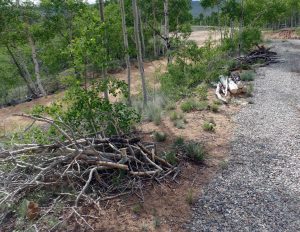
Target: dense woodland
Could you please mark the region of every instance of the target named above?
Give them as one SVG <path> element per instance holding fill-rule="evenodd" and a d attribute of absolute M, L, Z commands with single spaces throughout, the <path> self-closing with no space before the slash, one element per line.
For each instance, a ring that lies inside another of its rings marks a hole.
<path fill-rule="evenodd" d="M 0 220 L 7 218 L 8 212 L 15 216 L 16 208 L 20 209 L 23 198 L 35 191 L 50 199 L 43 205 L 50 208 L 45 215 L 51 211 L 58 199 L 69 206 L 70 213 L 64 221 L 74 216 L 87 226 L 91 227 L 78 212 L 78 206 L 83 202 L 95 203 L 98 199 L 110 199 L 129 192 L 142 191 L 141 182 L 152 180 L 159 182 L 172 175 L 174 180 L 180 171 L 178 165 L 182 160 L 203 165 L 205 152 L 201 143 L 190 141 L 185 143 L 182 138 L 177 138 L 169 151 L 158 154 L 155 143 L 145 143 L 137 134 L 136 126 L 142 121 L 149 121 L 159 125 L 162 120 L 163 111 L 172 110 L 170 118 L 176 128 L 183 129 L 187 123 L 183 115 L 175 112 L 176 106 L 184 113 L 195 111 L 217 112 L 222 102 L 216 100 L 208 104 L 207 100 L 209 88 L 219 86 L 217 82 L 221 79 L 228 84 L 228 80 L 219 76 L 232 77 L 232 71 L 249 70 L 252 64 L 265 65 L 277 60 L 277 55 L 263 46 L 263 30 L 278 29 L 282 27 L 291 27 L 299 34 L 300 0 L 203 0 L 198 2 L 204 7 L 214 9 L 212 14 L 207 16 L 191 17 L 191 0 L 98 0 L 94 5 L 82 0 L 40 0 L 38 4 L 28 0 L 24 1 L 0 0 L 0 107 L 8 107 L 64 91 L 60 100 L 48 105 L 37 105 L 26 114 L 16 115 L 34 121 L 25 130 L 11 132 L 0 142 L 0 173 L 4 178 L 0 185 Z M 207 26 L 221 38 L 214 40 L 210 39 L 200 46 L 194 41 L 189 40 L 193 26 Z M 155 80 L 160 84 L 154 86 L 145 72 L 144 63 L 161 59 L 167 63 L 165 72 L 156 72 Z M 132 69 L 138 69 L 140 86 L 139 93 L 132 94 Z M 214 132 L 216 124 L 212 119 L 203 124 L 203 131 Z M 155 141 L 165 141 L 167 136 L 163 133 L 153 133 Z M 126 81 L 118 79 L 113 74 L 126 70 Z M 22 221 L 21 229 L 32 228 L 32 224 Z M 254 78 L 247 72 L 242 80 L 250 81 Z M 63 220 L 49 227 L 56 230 Z M 251 95 L 253 85 L 246 94 Z M 61 190 L 65 196 L 58 196 Z M 51 185 L 51 193 L 47 192 Z M 35 213 L 31 219 L 36 219 Z"/>

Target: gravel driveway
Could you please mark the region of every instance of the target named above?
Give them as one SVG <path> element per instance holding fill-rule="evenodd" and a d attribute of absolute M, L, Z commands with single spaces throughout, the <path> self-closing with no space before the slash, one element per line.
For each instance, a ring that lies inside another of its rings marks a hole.
<path fill-rule="evenodd" d="M 286 62 L 259 69 L 254 86 L 255 90 L 253 99 L 254 103 L 243 108 L 235 118 L 237 126 L 232 144 L 230 159 L 226 168 L 221 171 L 215 179 L 207 186 L 198 202 L 196 203 L 192 220 L 187 226 L 187 231 L 226 231 L 230 232 L 253 231 L 276 231 L 280 232 L 287 231 L 292 232 L 300 231 L 300 96 L 300 41 L 288 41 L 286 42 L 276 42 L 272 44 Z M 299 73 L 291 72 L 295 67 L 299 62 Z"/>

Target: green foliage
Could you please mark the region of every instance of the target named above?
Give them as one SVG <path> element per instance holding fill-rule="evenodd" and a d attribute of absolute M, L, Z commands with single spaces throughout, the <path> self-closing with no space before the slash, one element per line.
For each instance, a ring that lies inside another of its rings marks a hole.
<path fill-rule="evenodd" d="M 205 121 L 202 126 L 202 127 L 204 131 L 213 132 L 215 131 L 215 124 L 211 123 L 212 122 Z"/>
<path fill-rule="evenodd" d="M 174 126 L 178 129 L 185 129 L 185 127 L 186 121 L 182 119 L 179 119 L 175 120 L 173 124 L 174 124 Z"/>
<path fill-rule="evenodd" d="M 135 214 L 139 215 L 141 212 L 143 208 L 143 205 L 140 203 L 138 203 L 132 206 L 132 212 Z"/>
<path fill-rule="evenodd" d="M 253 96 L 254 87 L 253 83 L 251 83 L 248 85 L 247 86 L 246 96 L 251 97 Z"/>
<path fill-rule="evenodd" d="M 33 110 L 33 114 L 37 115 L 46 114 L 53 118 L 56 122 L 67 130 L 70 128 L 76 129 L 75 133 L 88 134 L 93 133 L 104 132 L 109 135 L 124 133 L 127 133 L 135 123 L 139 122 L 140 118 L 136 111 L 124 104 L 119 102 L 112 103 L 100 96 L 105 89 L 108 89 L 110 94 L 116 96 L 123 93 L 126 95 L 127 86 L 124 82 L 111 79 L 106 82 L 101 82 L 95 83 L 87 89 L 83 89 L 77 82 L 68 90 L 64 99 L 60 102 L 54 103 L 50 106 L 38 106 Z M 50 127 L 48 131 L 52 131 L 56 128 Z"/>
<path fill-rule="evenodd" d="M 159 125 L 161 123 L 162 117 L 162 110 L 161 106 L 158 105 L 152 102 L 148 103 L 148 104 L 144 110 L 145 118 L 150 121 L 156 123 L 154 124 Z"/>
<path fill-rule="evenodd" d="M 245 71 L 241 73 L 241 80 L 244 81 L 249 82 L 254 80 L 255 74 L 253 71 Z"/>
<path fill-rule="evenodd" d="M 212 103 L 214 104 L 209 105 L 209 109 L 213 112 L 215 113 L 219 112 L 219 104 L 218 104 Z"/>
<path fill-rule="evenodd" d="M 243 29 L 241 36 L 241 41 L 243 50 L 246 51 L 250 50 L 253 46 L 262 42 L 262 33 L 260 29 L 253 27 L 247 27 Z"/>
<path fill-rule="evenodd" d="M 199 111 L 206 110 L 208 107 L 208 103 L 204 101 L 201 101 L 199 102 L 194 99 L 189 99 L 185 101 L 180 105 L 182 111 L 185 112 L 189 112 L 197 110 Z"/>
<path fill-rule="evenodd" d="M 189 188 L 186 195 L 186 200 L 187 204 L 192 205 L 195 203 L 195 198 L 194 194 L 193 189 Z"/>
<path fill-rule="evenodd" d="M 174 62 L 168 66 L 167 72 L 160 77 L 162 91 L 172 98 L 176 99 L 180 99 L 181 97 L 190 96 L 194 89 L 195 88 L 202 83 L 209 83 L 218 79 L 219 75 L 220 75 L 224 72 L 224 68 L 229 60 L 226 54 L 220 46 L 213 46 L 211 42 L 207 42 L 204 47 L 198 47 L 194 42 L 188 41 L 183 46 L 178 49 L 174 55 Z M 205 85 L 200 87 L 200 97 L 205 99 Z M 197 93 L 197 89 L 195 92 Z"/>
<path fill-rule="evenodd" d="M 208 88 L 207 84 L 203 83 L 202 84 L 196 87 L 196 93 L 200 100 L 207 100 L 208 92 Z"/>
<path fill-rule="evenodd" d="M 191 142 L 186 143 L 183 148 L 186 155 L 189 159 L 195 162 L 199 163 L 203 163 L 206 155 L 205 149 L 204 149 L 203 145 L 196 142 L 191 141 Z"/>
<path fill-rule="evenodd" d="M 184 119 L 184 115 L 181 113 L 175 112 L 177 111 L 172 111 L 170 114 L 170 119 L 171 121 L 175 121 L 180 119 Z"/>
<path fill-rule="evenodd" d="M 185 142 L 184 138 L 182 137 L 176 137 L 173 143 L 173 147 L 178 149 L 183 147 Z"/>
<path fill-rule="evenodd" d="M 166 161 L 172 165 L 176 165 L 178 162 L 178 160 L 176 156 L 176 152 L 174 151 L 169 151 L 165 153 L 165 157 Z"/>
<path fill-rule="evenodd" d="M 155 132 L 154 135 L 155 141 L 159 142 L 163 142 L 166 141 L 167 137 L 167 134 L 163 132 Z"/>

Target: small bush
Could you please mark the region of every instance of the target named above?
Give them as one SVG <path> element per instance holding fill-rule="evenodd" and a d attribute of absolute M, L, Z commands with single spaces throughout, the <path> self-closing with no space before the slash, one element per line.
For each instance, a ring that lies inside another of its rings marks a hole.
<path fill-rule="evenodd" d="M 250 82 L 248 81 L 253 81 L 254 79 L 255 73 L 252 71 L 245 71 L 247 72 L 242 72 L 241 75 L 241 80 L 243 81 Z"/>
<path fill-rule="evenodd" d="M 193 161 L 199 163 L 203 163 L 206 154 L 203 145 L 195 142 L 190 142 L 184 145 L 184 150 L 186 154 L 187 157 Z"/>
<path fill-rule="evenodd" d="M 155 141 L 159 142 L 163 142 L 166 141 L 167 135 L 166 133 L 162 132 L 155 132 L 154 135 Z"/>

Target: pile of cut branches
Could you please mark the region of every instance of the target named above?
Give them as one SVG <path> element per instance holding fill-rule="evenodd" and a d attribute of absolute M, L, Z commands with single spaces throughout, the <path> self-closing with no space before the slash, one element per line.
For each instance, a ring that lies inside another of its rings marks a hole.
<path fill-rule="evenodd" d="M 61 134 L 65 136 L 66 141 L 53 143 L 48 145 L 30 144 L 21 144 L 17 145 L 12 149 L 0 152 L 0 163 L 1 167 L 7 167 L 10 171 L 1 173 L 0 190 L 0 205 L 9 203 L 16 203 L 27 195 L 37 190 L 50 189 L 56 193 L 56 196 L 63 195 L 72 196 L 74 208 L 78 206 L 80 202 L 87 201 L 94 203 L 129 193 L 135 193 L 142 188 L 141 180 L 154 180 L 159 181 L 171 175 L 177 175 L 177 168 L 158 155 L 154 143 L 142 143 L 139 137 L 119 136 L 114 136 L 109 138 L 105 138 L 99 135 L 90 137 L 76 138 L 67 132 L 52 120 L 48 118 L 22 114 L 21 116 L 48 123 L 56 127 Z"/>
<path fill-rule="evenodd" d="M 256 45 L 257 49 L 256 49 L 252 51 L 248 54 L 244 56 L 238 57 L 237 60 L 241 63 L 247 65 L 251 65 L 257 63 L 261 63 L 262 66 L 266 66 L 273 63 L 277 63 L 281 61 L 277 55 L 277 53 L 270 50 L 273 48 L 266 48 L 266 47 L 262 45 L 263 46 Z"/>

